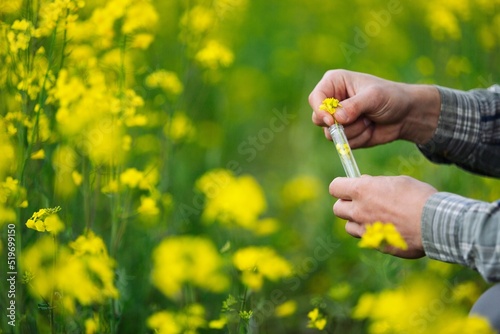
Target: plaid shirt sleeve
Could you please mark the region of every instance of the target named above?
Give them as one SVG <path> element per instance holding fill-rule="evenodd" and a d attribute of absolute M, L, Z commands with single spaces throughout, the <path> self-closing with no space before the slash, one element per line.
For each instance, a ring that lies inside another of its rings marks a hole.
<path fill-rule="evenodd" d="M 489 282 L 500 282 L 500 202 L 489 203 L 470 199 L 454 194 L 440 192 L 431 196 L 425 205 L 422 215 L 422 235 L 424 250 L 429 258 L 464 265 L 476 270 Z M 453 163 L 472 172 L 496 177 L 500 177 L 500 86 L 494 86 L 487 90 L 476 90 L 465 92 L 439 87 L 442 104 L 438 127 L 432 141 L 418 147 L 430 160 L 439 163 Z"/>
<path fill-rule="evenodd" d="M 419 146 L 420 150 L 432 161 L 439 163 L 453 163 L 460 167 L 472 172 L 484 175 L 500 177 L 500 86 L 496 85 L 486 89 L 478 89 L 466 92 L 437 86 L 441 96 L 441 111 L 436 132 L 431 140 L 424 145 Z"/>

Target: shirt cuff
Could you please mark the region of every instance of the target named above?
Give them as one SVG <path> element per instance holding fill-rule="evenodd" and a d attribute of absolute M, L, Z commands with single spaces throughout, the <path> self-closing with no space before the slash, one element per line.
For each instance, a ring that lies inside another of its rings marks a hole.
<path fill-rule="evenodd" d="M 437 163 L 455 163 L 469 158 L 473 151 L 474 147 L 471 143 L 477 143 L 479 134 L 480 114 L 475 111 L 477 102 L 469 93 L 444 87 L 436 86 L 440 94 L 441 100 L 441 109 L 439 117 L 437 129 L 433 137 L 428 143 L 418 146 L 422 153 L 430 160 Z"/>

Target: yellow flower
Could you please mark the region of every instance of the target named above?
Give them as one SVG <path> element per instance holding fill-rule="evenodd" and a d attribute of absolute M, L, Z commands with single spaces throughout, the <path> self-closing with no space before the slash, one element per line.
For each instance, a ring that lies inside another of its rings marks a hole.
<path fill-rule="evenodd" d="M 152 329 L 154 329 L 156 333 L 161 334 L 177 334 L 182 332 L 182 328 L 176 323 L 175 316 L 172 312 L 166 311 L 162 311 L 152 314 L 147 320 L 147 326 Z"/>
<path fill-rule="evenodd" d="M 234 56 L 231 50 L 224 45 L 219 42 L 215 40 L 211 40 L 206 43 L 205 47 L 198 52 L 195 56 L 195 60 L 202 66 L 208 69 L 215 70 L 221 67 L 229 67 L 233 62 Z"/>
<path fill-rule="evenodd" d="M 155 286 L 169 298 L 174 298 L 180 294 L 184 284 L 188 283 L 196 287 L 215 292 L 221 292 L 227 288 L 229 281 L 222 271 L 222 258 L 215 247 L 210 240 L 204 238 L 191 236 L 181 236 L 164 239 L 156 248 L 153 253 L 153 262 L 152 279 Z"/>
<path fill-rule="evenodd" d="M 145 82 L 146 86 L 152 88 L 161 88 L 165 93 L 174 95 L 175 96 L 179 95 L 183 90 L 183 85 L 178 76 L 175 72 L 163 70 L 158 70 L 146 76 Z"/>
<path fill-rule="evenodd" d="M 223 329 L 226 325 L 228 321 L 227 318 L 223 317 L 222 318 L 214 320 L 211 320 L 208 324 L 208 328 L 217 329 Z"/>
<path fill-rule="evenodd" d="M 306 203 L 311 202 L 317 199 L 320 192 L 321 187 L 320 183 L 318 179 L 312 176 L 306 175 L 299 175 L 286 183 L 283 188 L 282 193 L 282 197 L 285 205 L 290 206 L 297 206 Z"/>
<path fill-rule="evenodd" d="M 85 326 L 85 333 L 88 334 L 93 334 L 98 333 L 99 329 L 100 329 L 99 322 L 99 315 L 95 313 L 94 314 L 92 318 L 90 318 L 86 319 L 84 324 Z"/>
<path fill-rule="evenodd" d="M 327 111 L 329 113 L 333 115 L 336 111 L 336 108 L 340 107 L 341 109 L 342 105 L 338 102 L 340 101 L 336 99 L 332 97 L 333 98 L 328 98 L 324 99 L 322 103 L 319 108 L 321 110 Z"/>
<path fill-rule="evenodd" d="M 292 266 L 284 259 L 280 256 L 270 247 L 252 247 L 254 246 L 240 249 L 233 255 L 233 263 L 238 270 L 242 271 L 242 282 L 254 290 L 261 290 L 263 283 L 263 278 L 266 278 L 272 281 L 276 281 L 281 278 L 289 277 L 292 273 Z"/>
<path fill-rule="evenodd" d="M 122 28 L 122 32 L 125 34 L 130 34 L 135 32 L 139 30 L 151 30 L 155 28 L 158 22 L 159 18 L 158 14 L 156 10 L 152 4 L 148 1 L 137 1 L 137 2 L 128 7 L 125 15 L 124 22 Z"/>
<path fill-rule="evenodd" d="M 120 181 L 122 184 L 127 186 L 131 188 L 136 188 L 144 178 L 144 173 L 140 171 L 139 171 L 135 168 L 129 168 L 120 174 Z"/>
<path fill-rule="evenodd" d="M 31 218 L 26 222 L 26 227 L 42 232 L 50 232 L 54 234 L 57 234 L 64 229 L 64 224 L 60 219 L 57 214 L 61 209 L 60 207 L 51 208 L 41 209 L 33 214 Z"/>
<path fill-rule="evenodd" d="M 406 250 L 408 247 L 405 241 L 396 229 L 394 225 L 390 223 L 383 223 L 378 221 L 367 226 L 365 232 L 360 241 L 358 245 L 363 248 L 373 248 L 377 249 L 386 245 L 392 246 L 404 250 Z"/>
<path fill-rule="evenodd" d="M 182 112 L 175 112 L 170 120 L 169 119 L 163 129 L 165 135 L 170 138 L 174 142 L 179 142 L 182 140 L 189 140 L 193 138 L 195 134 L 195 128 L 192 121 L 188 118 L 186 114 Z"/>
<path fill-rule="evenodd" d="M 141 196 L 140 201 L 140 205 L 137 210 L 139 214 L 146 216 L 146 217 L 157 216 L 160 212 L 159 208 L 158 208 L 156 200 L 154 198 L 146 196 Z"/>
<path fill-rule="evenodd" d="M 42 149 L 41 149 L 37 151 L 32 153 L 30 157 L 31 159 L 36 160 L 43 160 L 45 157 L 45 151 Z"/>
<path fill-rule="evenodd" d="M 318 308 L 316 308 L 311 311 L 308 314 L 309 321 L 307 325 L 308 328 L 314 328 L 319 330 L 323 330 L 325 327 L 327 323 L 327 319 L 320 312 Z"/>
<path fill-rule="evenodd" d="M 147 326 L 155 331 L 155 333 L 164 334 L 197 333 L 197 329 L 202 328 L 206 326 L 205 314 L 205 310 L 203 306 L 199 304 L 192 304 L 177 312 L 163 311 L 156 312 L 147 319 Z"/>
<path fill-rule="evenodd" d="M 86 236 L 80 236 L 75 242 L 70 244 L 71 248 L 61 245 L 57 245 L 51 237 L 42 237 L 34 244 L 24 250 L 21 257 L 21 267 L 25 273 L 29 271 L 31 279 L 29 289 L 33 296 L 41 296 L 46 300 L 51 300 L 53 291 L 58 291 L 62 296 L 61 303 L 68 312 L 74 313 L 76 301 L 81 305 L 102 304 L 110 298 L 118 298 L 118 291 L 114 285 L 114 261 L 108 257 L 101 239 L 89 232 Z M 90 242 L 92 244 L 98 244 L 97 249 L 95 245 L 85 248 L 85 250 L 72 248 L 76 245 L 86 244 Z M 95 239 L 100 239 L 97 243 Z"/>
<path fill-rule="evenodd" d="M 154 35 L 147 33 L 140 33 L 142 34 L 138 34 L 134 35 L 131 43 L 131 47 L 146 50 L 154 40 Z"/>
<path fill-rule="evenodd" d="M 229 226 L 239 226 L 257 232 L 259 229 L 258 223 L 260 215 L 264 213 L 267 205 L 262 188 L 253 177 L 249 175 L 245 175 L 237 177 L 229 170 L 223 169 L 218 169 L 207 172 L 196 183 L 196 187 L 203 192 L 206 198 L 205 207 L 201 217 L 208 222 L 218 221 Z"/>
<path fill-rule="evenodd" d="M 280 305 L 277 306 L 275 310 L 275 315 L 278 317 L 287 317 L 292 315 L 296 312 L 297 308 L 297 302 L 293 300 L 289 300 Z"/>

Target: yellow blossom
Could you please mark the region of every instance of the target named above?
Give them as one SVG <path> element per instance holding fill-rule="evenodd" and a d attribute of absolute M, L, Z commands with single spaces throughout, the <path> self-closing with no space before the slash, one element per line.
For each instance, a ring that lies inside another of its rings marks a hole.
<path fill-rule="evenodd" d="M 154 88 L 160 88 L 166 93 L 171 94 L 175 96 L 180 94 L 183 90 L 183 85 L 178 76 L 175 72 L 163 70 L 158 70 L 146 76 L 145 83 L 147 87 Z"/>
<path fill-rule="evenodd" d="M 61 209 L 60 207 L 51 208 L 41 209 L 33 214 L 31 218 L 26 222 L 26 227 L 42 232 L 50 232 L 54 234 L 57 234 L 64 229 L 64 225 L 57 214 Z"/>
<path fill-rule="evenodd" d="M 142 33 L 140 34 L 136 34 L 134 35 L 131 43 L 131 47 L 145 50 L 146 49 L 150 46 L 154 39 L 154 35 L 147 33 Z"/>
<path fill-rule="evenodd" d="M 0 13 L 11 14 L 16 12 L 20 9 L 22 4 L 22 0 L 11 0 L 7 1 L 0 1 Z"/>
<path fill-rule="evenodd" d="M 307 327 L 310 328 L 314 328 L 319 330 L 323 330 L 325 327 L 327 323 L 327 319 L 320 312 L 318 308 L 314 308 L 313 310 L 308 313 L 309 323 L 308 321 Z"/>
<path fill-rule="evenodd" d="M 228 321 L 227 318 L 223 317 L 222 318 L 214 320 L 211 320 L 208 324 L 208 328 L 217 329 L 223 329 L 226 325 Z"/>
<path fill-rule="evenodd" d="M 99 318 L 98 314 L 94 313 L 93 317 L 91 318 L 86 319 L 84 324 L 85 326 L 85 334 L 93 334 L 98 333 L 98 332 L 100 328 L 99 323 Z"/>
<path fill-rule="evenodd" d="M 199 304 L 191 304 L 176 312 L 162 311 L 156 312 L 147 319 L 147 324 L 149 328 L 153 329 L 155 333 L 166 334 L 191 333 L 197 333 L 197 329 L 202 328 L 206 326 L 205 314 L 205 310 L 203 306 Z"/>
<path fill-rule="evenodd" d="M 294 300 L 290 300 L 278 305 L 275 309 L 275 315 L 278 317 L 282 318 L 287 317 L 292 315 L 296 312 L 298 305 L 297 307 L 297 302 Z"/>
<path fill-rule="evenodd" d="M 321 190 L 321 186 L 319 180 L 313 176 L 305 175 L 299 175 L 290 180 L 283 186 L 282 193 L 282 197 L 284 202 L 286 206 L 297 206 L 305 203 L 312 202 L 317 199 L 319 194 Z"/>
<path fill-rule="evenodd" d="M 175 112 L 170 120 L 166 124 L 163 129 L 164 130 L 164 134 L 175 142 L 178 142 L 182 140 L 189 140 L 193 138 L 195 134 L 195 128 L 191 120 L 187 116 L 184 112 Z"/>
<path fill-rule="evenodd" d="M 390 223 L 383 223 L 378 221 L 370 225 L 367 225 L 366 230 L 359 243 L 359 246 L 363 248 L 374 248 L 376 249 L 387 245 L 401 249 L 406 250 L 408 246 L 405 241 L 396 229 L 394 225 Z"/>
<path fill-rule="evenodd" d="M 333 115 L 336 111 L 336 108 L 342 107 L 338 100 L 332 97 L 333 98 L 328 98 L 324 99 L 322 103 L 319 108 L 321 110 L 327 111 L 329 113 Z"/>
<path fill-rule="evenodd" d="M 139 214 L 144 215 L 142 216 L 150 217 L 159 215 L 160 211 L 154 198 L 147 196 L 141 196 L 140 201 L 140 205 L 137 210 Z"/>
<path fill-rule="evenodd" d="M 280 256 L 270 247 L 252 247 L 254 246 L 240 249 L 233 255 L 233 262 L 236 268 L 242 272 L 242 282 L 254 290 L 261 290 L 263 283 L 263 278 L 266 278 L 272 281 L 277 281 L 278 279 L 287 277 L 292 274 L 292 266 L 285 259 Z"/>
<path fill-rule="evenodd" d="M 37 151 L 32 153 L 30 158 L 34 160 L 43 160 L 45 157 L 45 151 L 42 149 L 41 149 Z"/>
<path fill-rule="evenodd" d="M 195 59 L 202 67 L 213 70 L 219 69 L 221 67 L 228 67 L 232 64 L 234 59 L 234 55 L 231 50 L 224 45 L 219 42 L 215 40 L 211 40 L 206 43 L 204 48 L 202 49 L 195 55 Z"/>
<path fill-rule="evenodd" d="M 153 264 L 152 279 L 155 286 L 168 297 L 173 298 L 179 295 L 184 284 L 188 283 L 194 286 L 211 291 L 220 292 L 226 289 L 229 283 L 227 278 L 222 271 L 222 258 L 215 247 L 210 240 L 201 237 L 185 236 L 167 238 L 162 241 L 153 252 Z"/>
<path fill-rule="evenodd" d="M 99 247 L 97 251 L 94 247 L 87 247 L 88 251 L 76 250 L 72 253 L 71 248 L 61 245 L 57 245 L 52 238 L 42 237 L 34 244 L 22 251 L 21 266 L 24 272 L 29 271 L 32 277 L 29 287 L 30 292 L 35 296 L 42 296 L 46 300 L 50 300 L 53 292 L 58 291 L 62 297 L 61 303 L 68 312 L 75 313 L 75 303 L 83 305 L 102 304 L 110 298 L 118 298 L 118 292 L 114 285 L 114 261 Z M 94 235 L 90 233 L 86 236 L 82 236 L 71 246 L 82 244 L 81 238 L 97 239 Z"/>
<path fill-rule="evenodd" d="M 202 6 L 194 6 L 189 10 L 185 12 L 180 21 L 181 27 L 186 30 L 184 34 L 199 36 L 207 31 L 215 25 L 216 19 L 214 11 L 210 8 Z"/>
<path fill-rule="evenodd" d="M 206 198 L 205 208 L 202 214 L 203 219 L 208 222 L 219 221 L 224 224 L 229 226 L 236 225 L 251 230 L 255 228 L 256 222 L 267 207 L 267 205 L 262 188 L 252 176 L 246 175 L 235 177 L 230 170 L 221 169 L 218 169 L 205 173 L 196 183 L 196 187 L 204 193 Z"/>
<path fill-rule="evenodd" d="M 158 22 L 159 18 L 158 14 L 156 10 L 150 1 L 138 1 L 127 8 L 122 29 L 123 34 L 130 34 L 135 32 L 139 30 L 151 30 L 155 28 Z"/>
<path fill-rule="evenodd" d="M 122 184 L 127 186 L 131 188 L 136 188 L 142 180 L 144 177 L 144 173 L 140 171 L 135 168 L 129 168 L 120 174 L 120 181 Z"/>
<path fill-rule="evenodd" d="M 352 318 L 357 319 L 369 319 L 369 333 L 450 333 L 493 333 L 484 319 L 471 320 L 467 313 L 458 309 L 451 301 L 453 287 L 445 286 L 443 279 L 438 279 L 430 273 L 420 273 L 408 278 L 397 288 L 384 290 L 378 293 L 366 293 L 362 295 L 353 311 Z M 426 279 L 422 280 L 420 275 L 425 275 Z"/>

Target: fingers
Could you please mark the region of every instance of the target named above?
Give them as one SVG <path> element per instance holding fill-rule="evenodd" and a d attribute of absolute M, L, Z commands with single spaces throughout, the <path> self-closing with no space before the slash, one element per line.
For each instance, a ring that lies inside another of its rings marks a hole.
<path fill-rule="evenodd" d="M 365 232 L 365 227 L 366 226 L 355 223 L 356 222 L 347 221 L 345 225 L 345 229 L 347 233 L 354 237 L 359 238 L 361 238 Z"/>

